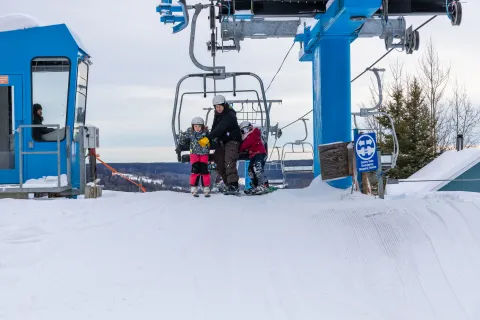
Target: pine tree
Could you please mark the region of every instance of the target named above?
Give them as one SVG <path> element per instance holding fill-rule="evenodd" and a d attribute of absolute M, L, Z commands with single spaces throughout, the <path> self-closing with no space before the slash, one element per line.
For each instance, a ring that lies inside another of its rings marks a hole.
<path fill-rule="evenodd" d="M 436 145 L 435 134 L 432 130 L 435 124 L 430 115 L 429 106 L 425 98 L 421 85 L 417 78 L 414 78 L 409 87 L 409 93 L 407 96 L 406 107 L 407 111 L 406 116 L 406 121 L 408 121 L 410 130 L 408 132 L 408 136 L 410 143 L 408 151 L 409 156 L 406 168 L 403 170 L 404 174 L 408 176 L 419 170 L 431 161 L 432 161 L 435 156 Z"/>
<path fill-rule="evenodd" d="M 414 77 L 411 82 L 407 84 L 407 88 L 396 87 L 389 93 L 390 98 L 383 109 L 393 120 L 400 150 L 396 168 L 389 171 L 388 175 L 393 178 L 406 178 L 414 173 L 430 162 L 433 158 L 435 147 L 435 142 L 431 129 L 432 125 L 428 105 L 425 101 L 424 95 L 418 80 Z M 382 154 L 391 154 L 393 151 L 393 137 L 391 131 L 391 124 L 389 118 L 381 116 L 378 120 L 382 127 L 389 129 L 389 132 L 385 134 L 379 140 L 379 146 L 382 150 Z"/>

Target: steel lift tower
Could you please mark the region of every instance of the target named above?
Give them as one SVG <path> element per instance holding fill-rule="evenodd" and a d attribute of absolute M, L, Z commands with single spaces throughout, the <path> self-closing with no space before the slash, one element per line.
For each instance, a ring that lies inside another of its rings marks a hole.
<path fill-rule="evenodd" d="M 312 62 L 313 102 L 314 167 L 314 176 L 320 175 L 320 167 L 318 149 L 318 145 L 336 142 L 347 142 L 352 140 L 351 119 L 351 69 L 350 44 L 358 38 L 377 37 L 385 41 L 386 49 L 396 48 L 411 54 L 419 48 L 419 32 L 406 27 L 405 16 L 447 16 L 453 26 L 459 26 L 462 18 L 462 6 L 458 0 L 316 0 L 291 1 L 253 0 L 211 0 L 209 4 L 195 5 L 210 9 L 210 18 L 211 40 L 206 44 L 214 58 L 217 51 L 240 50 L 240 42 L 246 38 L 257 39 L 289 37 L 300 43 L 299 60 Z M 161 22 L 175 24 L 173 28 L 174 33 L 184 30 L 189 24 L 188 10 L 196 7 L 186 5 L 185 0 L 180 0 L 178 5 L 173 5 L 170 0 L 164 0 L 157 8 Z M 351 187 L 351 177 L 328 182 L 333 186 L 341 189 Z M 219 33 L 214 20 L 218 20 L 221 28 Z M 221 41 L 217 40 L 220 34 Z"/>

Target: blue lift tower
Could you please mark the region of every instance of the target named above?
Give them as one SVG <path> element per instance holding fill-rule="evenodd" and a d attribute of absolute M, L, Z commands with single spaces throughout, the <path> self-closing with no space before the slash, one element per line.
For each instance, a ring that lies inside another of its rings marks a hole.
<path fill-rule="evenodd" d="M 62 196 L 74 198 L 85 192 L 86 180 L 86 158 L 90 148 L 91 152 L 99 146 L 98 129 L 91 126 L 85 126 L 88 76 L 91 59 L 78 37 L 64 24 L 44 26 L 37 25 L 31 18 L 20 16 L 10 20 L 7 27 L 0 22 L 0 65 L 0 197 L 28 198 L 30 194 L 53 197 Z"/>
<path fill-rule="evenodd" d="M 211 40 L 206 44 L 214 58 L 217 51 L 240 50 L 240 42 L 246 38 L 257 39 L 289 37 L 300 43 L 299 61 L 312 62 L 313 103 L 314 167 L 314 176 L 320 175 L 320 166 L 318 146 L 323 144 L 352 141 L 351 112 L 351 71 L 350 44 L 358 38 L 377 37 L 385 41 L 386 49 L 396 48 L 410 54 L 419 48 L 419 32 L 406 27 L 405 16 L 447 16 L 453 26 L 460 25 L 462 17 L 462 4 L 457 0 L 312 0 L 290 1 L 254 0 L 211 0 L 210 5 L 202 4 L 190 6 L 183 0 L 174 5 L 170 0 L 164 0 L 157 8 L 162 23 L 174 23 L 173 32 L 178 33 L 189 25 L 188 9 L 209 8 L 210 18 Z M 351 187 L 352 181 L 349 177 L 328 182 L 333 186 L 342 189 Z M 220 32 L 215 25 L 215 19 L 220 23 Z M 194 23 L 192 23 L 192 34 L 194 34 Z M 217 73 L 223 71 L 216 69 Z"/>

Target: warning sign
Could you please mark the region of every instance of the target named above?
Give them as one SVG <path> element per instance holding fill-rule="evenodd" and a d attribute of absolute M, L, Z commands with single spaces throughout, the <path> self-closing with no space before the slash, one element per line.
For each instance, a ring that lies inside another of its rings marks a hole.
<path fill-rule="evenodd" d="M 0 75 L 0 84 L 9 84 L 9 77 L 4 75 Z"/>

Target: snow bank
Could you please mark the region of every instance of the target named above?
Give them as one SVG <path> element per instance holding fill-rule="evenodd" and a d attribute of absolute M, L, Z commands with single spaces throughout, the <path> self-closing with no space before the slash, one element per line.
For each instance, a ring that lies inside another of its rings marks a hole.
<path fill-rule="evenodd" d="M 454 179 L 475 165 L 480 161 L 480 148 L 470 148 L 459 151 L 449 151 L 445 152 L 434 160 L 411 176 L 406 180 L 410 181 L 421 180 L 449 180 Z M 387 191 L 389 195 L 398 195 L 403 193 L 412 194 L 419 192 L 437 191 L 445 185 L 448 184 L 448 181 L 421 181 L 417 182 L 400 182 L 399 184 L 387 185 Z"/>
<path fill-rule="evenodd" d="M 45 26 L 45 24 L 41 22 L 37 19 L 27 14 L 7 14 L 9 15 L 0 16 L 0 32 L 19 30 L 28 28 L 41 27 Z M 70 27 L 67 26 L 67 28 L 72 35 L 72 36 L 79 46 L 79 47 L 88 52 L 88 51 L 79 35 Z"/>
<path fill-rule="evenodd" d="M 49 176 L 47 177 L 43 177 L 39 179 L 32 179 L 28 180 L 24 183 L 24 187 L 29 188 L 38 188 L 53 187 L 57 187 L 58 185 L 58 176 Z M 60 178 L 61 187 L 67 186 L 68 184 L 68 180 L 67 175 L 64 174 L 60 176 L 61 180 Z"/>
<path fill-rule="evenodd" d="M 0 32 L 19 30 L 29 28 L 44 26 L 44 24 L 39 21 L 35 18 L 29 15 L 25 14 L 10 14 L 8 15 L 0 16 Z"/>
<path fill-rule="evenodd" d="M 265 196 L 241 197 L 214 195 L 209 199 L 171 192 L 161 192 L 140 194 L 105 192 L 104 198 L 85 200 L 0 200 L 0 319 L 72 320 L 137 319 L 215 319 L 228 320 L 263 319 L 480 319 L 480 281 L 480 196 L 476 194 L 440 193 L 388 201 L 348 195 L 316 179 L 302 194 L 292 190 L 280 190 Z"/>
<path fill-rule="evenodd" d="M 164 184 L 164 181 L 161 179 L 152 179 L 144 176 L 129 174 L 123 173 L 119 173 L 113 172 L 112 175 L 113 176 L 117 175 L 121 177 L 126 177 L 131 180 L 136 181 L 147 183 L 162 185 Z"/>
<path fill-rule="evenodd" d="M 44 177 L 37 179 L 30 179 L 26 181 L 23 185 L 24 188 L 48 188 L 52 187 L 53 188 L 58 187 L 58 176 L 44 176 Z M 63 174 L 62 174 L 60 178 L 61 178 L 60 182 L 62 187 L 68 186 L 68 179 L 67 175 Z M 20 188 L 20 185 L 0 185 L 0 188 Z"/>

